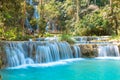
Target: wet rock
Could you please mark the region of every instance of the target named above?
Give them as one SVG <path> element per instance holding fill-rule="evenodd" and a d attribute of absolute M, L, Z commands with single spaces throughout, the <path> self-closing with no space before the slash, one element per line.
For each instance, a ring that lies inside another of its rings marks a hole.
<path fill-rule="evenodd" d="M 118 44 L 118 47 L 120 53 L 120 44 Z"/>
<path fill-rule="evenodd" d="M 97 57 L 98 54 L 97 45 L 93 44 L 95 45 L 91 44 L 86 44 L 84 45 L 79 45 L 81 49 L 82 58 L 83 57 Z"/>
<path fill-rule="evenodd" d="M 5 52 L 4 49 L 5 42 L 4 44 L 4 42 L 0 42 L 0 69 L 5 67 L 7 65 Z"/>

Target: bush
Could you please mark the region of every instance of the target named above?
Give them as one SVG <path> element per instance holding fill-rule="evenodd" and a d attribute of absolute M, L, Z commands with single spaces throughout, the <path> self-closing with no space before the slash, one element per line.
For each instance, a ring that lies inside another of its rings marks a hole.
<path fill-rule="evenodd" d="M 62 34 L 61 37 L 61 41 L 66 41 L 71 44 L 75 43 L 74 42 L 74 41 L 71 37 L 71 36 L 66 34 Z"/>
<path fill-rule="evenodd" d="M 54 37 L 54 34 L 49 34 L 51 33 L 46 32 L 44 36 L 45 37 Z"/>

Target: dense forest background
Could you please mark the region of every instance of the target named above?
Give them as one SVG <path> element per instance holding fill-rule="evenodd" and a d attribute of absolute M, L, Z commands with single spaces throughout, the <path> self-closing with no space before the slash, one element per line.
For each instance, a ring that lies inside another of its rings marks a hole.
<path fill-rule="evenodd" d="M 38 5 L 37 11 L 38 9 L 40 17 L 39 19 L 34 19 L 36 18 L 32 17 L 34 11 L 32 6 L 28 4 L 27 4 L 25 0 L 1 0 L 0 3 L 0 40 L 24 40 L 35 36 L 39 37 L 50 36 L 50 31 L 51 26 L 49 26 L 49 31 L 46 31 L 46 27 L 48 23 L 48 22 L 52 24 L 57 28 L 52 32 L 58 32 L 64 34 L 68 34 L 74 36 L 94 36 L 113 35 L 119 35 L 120 33 L 120 0 L 33 0 L 33 3 Z M 25 21 L 27 16 L 29 17 L 29 20 L 30 24 L 34 30 L 34 31 L 31 32 L 25 25 Z M 37 24 L 38 24 L 38 30 L 34 29 L 34 25 Z M 26 13 L 27 11 L 27 15 Z"/>

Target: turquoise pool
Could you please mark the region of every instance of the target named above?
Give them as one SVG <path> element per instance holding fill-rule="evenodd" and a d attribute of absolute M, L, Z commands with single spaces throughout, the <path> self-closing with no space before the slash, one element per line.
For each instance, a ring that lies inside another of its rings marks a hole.
<path fill-rule="evenodd" d="M 62 61 L 51 63 L 45 64 L 41 64 L 37 65 L 37 64 L 25 66 L 21 66 L 13 68 L 11 68 L 0 70 L 1 71 L 0 73 L 2 76 L 2 80 L 120 80 L 120 60 L 118 59 L 75 59 L 77 60 L 73 59 L 75 60 L 68 60 Z"/>

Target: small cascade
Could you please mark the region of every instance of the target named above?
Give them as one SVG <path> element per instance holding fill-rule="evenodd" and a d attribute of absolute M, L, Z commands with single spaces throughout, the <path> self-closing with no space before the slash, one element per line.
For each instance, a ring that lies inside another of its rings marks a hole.
<path fill-rule="evenodd" d="M 78 45 L 74 45 L 73 48 L 74 53 L 73 54 L 74 57 L 77 58 L 81 57 L 81 51 L 79 46 Z"/>
<path fill-rule="evenodd" d="M 37 8 L 36 4 L 34 7 L 34 15 L 33 13 L 34 18 L 39 19 L 40 18 Z"/>
<path fill-rule="evenodd" d="M 42 41 L 44 42 L 40 41 L 35 42 L 29 41 L 31 42 L 8 42 L 6 46 L 5 45 L 5 50 L 7 57 L 7 62 L 9 67 L 13 67 L 21 65 L 30 64 L 36 64 L 45 63 L 52 62 L 65 59 L 76 58 L 81 57 L 81 54 L 80 47 L 76 45 L 73 45 L 73 50 L 71 47 L 67 42 L 56 42 Z"/>
<path fill-rule="evenodd" d="M 37 9 L 38 6 L 37 5 L 33 5 L 34 9 L 34 12 L 33 16 L 37 21 L 38 24 L 38 18 L 39 20 L 40 16 Z M 39 26 L 37 23 L 34 27 L 36 28 L 33 30 L 38 30 Z"/>
<path fill-rule="evenodd" d="M 8 63 L 9 66 L 17 66 L 23 64 L 25 64 L 25 56 L 24 55 L 25 53 L 23 49 L 21 44 L 17 43 L 19 44 L 10 43 L 9 46 L 8 45 L 5 49 L 7 55 Z"/>
<path fill-rule="evenodd" d="M 33 1 L 31 0 L 26 0 L 26 4 L 27 3 L 31 5 L 33 5 Z"/>
<path fill-rule="evenodd" d="M 36 54 L 36 62 L 39 63 L 45 63 L 53 61 L 52 58 L 51 51 L 50 53 L 50 48 L 47 46 L 38 46 Z"/>
<path fill-rule="evenodd" d="M 25 61 L 26 64 L 34 64 L 34 61 L 30 58 L 26 58 Z"/>
<path fill-rule="evenodd" d="M 25 20 L 25 25 L 27 28 L 31 30 L 32 28 L 28 19 L 27 17 Z"/>
<path fill-rule="evenodd" d="M 98 49 L 98 57 L 115 57 L 113 56 L 119 57 L 119 51 L 118 46 L 114 45 L 108 45 L 104 46 L 99 46 Z"/>
<path fill-rule="evenodd" d="M 60 59 L 59 49 L 57 43 L 52 43 L 54 44 L 48 44 L 49 48 L 50 48 L 53 61 L 61 60 Z"/>
<path fill-rule="evenodd" d="M 113 42 L 106 41 L 112 36 L 99 36 L 101 37 L 93 36 L 75 36 L 77 37 L 72 37 L 75 41 L 76 43 L 81 44 L 102 44 L 100 45 L 105 44 L 111 44 Z"/>
<path fill-rule="evenodd" d="M 70 45 L 66 42 L 62 43 L 61 41 L 59 44 L 58 42 L 58 45 L 60 53 L 60 58 L 63 59 L 73 58 L 72 49 L 71 51 Z"/>
<path fill-rule="evenodd" d="M 27 28 L 29 33 L 30 32 L 38 31 L 39 25 L 38 24 L 38 20 L 40 17 L 38 10 L 38 6 L 39 2 L 37 1 L 38 2 L 31 0 L 26 0 L 26 3 L 29 5 L 33 7 L 34 11 L 32 16 L 29 15 L 32 13 L 28 13 L 26 10 L 26 17 L 25 24 L 24 25 L 26 26 L 26 30 Z M 36 24 L 32 25 L 31 26 L 30 22 L 33 18 L 34 19 L 37 21 Z"/>

